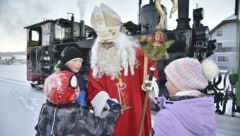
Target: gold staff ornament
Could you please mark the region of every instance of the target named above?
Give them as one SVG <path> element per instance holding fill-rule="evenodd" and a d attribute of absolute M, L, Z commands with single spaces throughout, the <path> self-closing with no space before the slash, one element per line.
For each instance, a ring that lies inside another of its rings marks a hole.
<path fill-rule="evenodd" d="M 166 40 L 162 31 L 166 30 L 165 29 L 164 23 L 166 19 L 166 14 L 162 8 L 161 5 L 161 0 L 156 0 L 155 3 L 156 8 L 158 13 L 160 16 L 160 20 L 157 26 L 156 25 L 156 30 L 155 35 L 145 35 L 141 36 L 139 40 L 142 46 L 145 56 L 146 56 L 151 59 L 155 60 L 168 59 L 169 57 L 167 50 L 175 41 L 173 40 Z M 177 0 L 171 0 L 173 4 L 173 7 L 171 8 L 170 15 L 169 17 L 171 18 L 173 13 L 177 10 Z"/>

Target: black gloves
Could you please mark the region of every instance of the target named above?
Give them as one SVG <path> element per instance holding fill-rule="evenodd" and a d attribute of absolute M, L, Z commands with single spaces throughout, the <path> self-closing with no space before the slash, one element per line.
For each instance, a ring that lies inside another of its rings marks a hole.
<path fill-rule="evenodd" d="M 110 110 L 111 111 L 114 113 L 119 114 L 121 111 L 121 105 L 118 103 L 110 99 L 108 99 L 107 102 L 108 106 L 109 104 Z"/>

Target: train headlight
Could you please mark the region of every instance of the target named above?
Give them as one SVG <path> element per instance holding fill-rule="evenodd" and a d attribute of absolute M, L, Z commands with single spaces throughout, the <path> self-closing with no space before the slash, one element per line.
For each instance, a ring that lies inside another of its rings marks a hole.
<path fill-rule="evenodd" d="M 205 41 L 209 40 L 209 28 L 206 26 L 201 26 L 203 27 L 199 27 L 195 29 L 195 40 L 198 41 L 203 41 L 201 40 Z"/>

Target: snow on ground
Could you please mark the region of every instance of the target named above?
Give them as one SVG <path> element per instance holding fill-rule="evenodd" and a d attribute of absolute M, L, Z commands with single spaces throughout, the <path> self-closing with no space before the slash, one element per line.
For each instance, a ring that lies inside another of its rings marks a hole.
<path fill-rule="evenodd" d="M 34 128 L 37 122 L 40 109 L 46 98 L 43 92 L 32 88 L 31 89 L 30 82 L 26 81 L 26 64 L 14 64 L 12 65 L 0 65 L 0 136 L 34 136 L 35 132 Z M 230 99 L 227 105 L 226 114 L 231 115 L 231 101 Z"/>
<path fill-rule="evenodd" d="M 0 106 L 1 110 L 0 115 L 0 136 L 31 136 L 35 135 L 34 127 L 37 122 L 39 112 L 42 104 L 45 100 L 45 96 L 43 92 L 32 89 L 30 85 L 26 80 L 26 64 L 19 64 L 17 65 L 0 65 Z M 21 82 L 17 82 L 18 79 Z"/>

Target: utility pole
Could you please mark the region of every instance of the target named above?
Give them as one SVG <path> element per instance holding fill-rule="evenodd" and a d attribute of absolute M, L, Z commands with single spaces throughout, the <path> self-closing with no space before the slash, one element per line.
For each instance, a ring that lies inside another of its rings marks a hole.
<path fill-rule="evenodd" d="M 240 34 L 240 17 L 239 12 L 240 14 L 239 0 L 235 0 L 235 14 L 237 18 L 237 32 L 236 37 L 237 35 L 236 40 L 237 46 L 236 46 L 239 51 L 235 54 L 238 56 L 236 56 L 238 60 L 238 65 L 237 68 L 238 66 L 237 74 L 238 72 L 238 76 L 237 91 L 236 97 L 237 99 L 237 103 L 236 103 L 239 108 L 240 106 L 240 54 L 239 56 L 240 48 L 240 38 L 239 40 Z"/>

